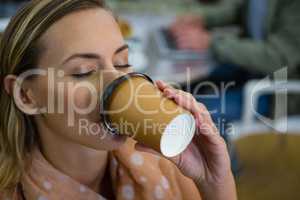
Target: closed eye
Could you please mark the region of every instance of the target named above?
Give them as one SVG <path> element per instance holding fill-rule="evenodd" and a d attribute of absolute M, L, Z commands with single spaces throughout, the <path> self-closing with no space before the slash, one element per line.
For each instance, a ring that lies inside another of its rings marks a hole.
<path fill-rule="evenodd" d="M 116 65 L 113 67 L 120 68 L 129 68 L 133 66 L 129 64 L 124 64 L 126 65 Z"/>
<path fill-rule="evenodd" d="M 72 74 L 72 76 L 76 78 L 80 78 L 87 77 L 91 75 L 96 71 L 94 70 L 92 70 L 84 73 Z"/>

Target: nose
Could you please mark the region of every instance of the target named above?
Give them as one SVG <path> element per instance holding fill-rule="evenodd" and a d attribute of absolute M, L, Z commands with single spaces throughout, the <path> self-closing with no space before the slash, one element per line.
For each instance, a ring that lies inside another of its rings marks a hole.
<path fill-rule="evenodd" d="M 126 73 L 123 72 L 116 69 L 117 68 L 112 67 L 110 68 L 106 68 L 105 70 L 101 70 L 100 73 L 100 77 L 99 77 L 101 81 L 100 85 L 101 89 L 99 90 L 104 90 L 108 85 L 118 78 L 125 75 Z"/>
<path fill-rule="evenodd" d="M 116 68 L 111 60 L 107 60 L 105 63 L 105 65 L 104 69 L 100 70 L 99 71 L 99 80 L 102 82 L 98 84 L 100 87 L 100 91 L 104 90 L 106 87 L 116 79 L 127 74 L 129 72 L 125 72 Z"/>

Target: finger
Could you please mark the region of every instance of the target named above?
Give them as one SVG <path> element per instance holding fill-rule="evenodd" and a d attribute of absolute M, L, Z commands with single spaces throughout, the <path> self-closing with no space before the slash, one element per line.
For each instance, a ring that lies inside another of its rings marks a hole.
<path fill-rule="evenodd" d="M 162 155 L 158 152 L 142 144 L 138 143 L 135 144 L 135 149 L 138 151 L 149 153 L 160 156 Z"/>
<path fill-rule="evenodd" d="M 216 126 L 212 119 L 210 114 L 206 108 L 206 107 L 201 104 L 202 103 L 197 103 L 198 105 L 198 109 L 197 113 L 194 113 L 196 124 L 196 135 L 208 137 L 215 136 L 221 137 L 219 131 Z"/>
<path fill-rule="evenodd" d="M 181 162 L 182 158 L 182 154 L 178 155 L 174 157 L 166 157 L 166 159 L 170 160 L 172 162 L 177 166 L 179 167 L 179 166 L 183 164 L 181 164 L 182 160 Z"/>
<path fill-rule="evenodd" d="M 205 105 L 200 102 L 195 101 L 197 102 L 196 103 L 197 109 L 200 115 L 198 116 L 200 117 L 204 120 L 208 122 L 213 123 L 213 120 L 212 120 L 210 112 L 208 110 Z"/>
<path fill-rule="evenodd" d="M 191 94 L 183 91 L 170 88 L 166 88 L 164 92 L 165 95 L 170 98 L 173 98 L 176 103 L 180 106 L 189 111 L 194 115 L 196 122 L 197 127 L 201 134 L 205 135 L 212 136 L 216 135 L 219 136 L 219 132 L 212 120 L 211 116 L 209 112 L 203 104 L 197 102 Z"/>
<path fill-rule="evenodd" d="M 205 149 L 211 150 L 210 149 L 211 146 L 212 147 L 214 148 L 212 150 L 216 152 L 223 153 L 227 151 L 227 146 L 225 140 L 218 134 L 213 133 L 209 134 L 203 134 L 203 132 L 201 129 L 195 136 L 193 140 L 197 145 Z"/>
<path fill-rule="evenodd" d="M 215 124 L 210 122 L 204 121 L 203 123 L 203 120 L 199 127 L 197 127 L 199 131 L 200 134 L 208 136 L 220 136 L 219 132 L 215 125 L 213 125 Z"/>
<path fill-rule="evenodd" d="M 163 95 L 167 98 L 173 100 L 174 100 L 176 94 L 173 90 L 167 89 L 166 88 L 163 92 Z"/>
<path fill-rule="evenodd" d="M 162 80 L 158 80 L 156 81 L 155 82 L 156 85 L 159 89 L 164 90 L 165 86 L 164 82 Z"/>
<path fill-rule="evenodd" d="M 184 93 L 178 94 L 173 94 L 173 97 L 176 103 L 192 113 L 194 115 L 196 122 L 197 127 L 200 128 L 201 133 L 206 135 L 211 134 L 215 135 L 219 135 L 219 132 L 216 127 L 212 120 L 211 116 L 209 112 L 203 104 L 197 102 L 191 94 L 183 92 Z"/>
<path fill-rule="evenodd" d="M 150 148 L 149 148 L 142 144 L 138 143 L 137 144 L 136 142 L 135 147 L 136 150 L 141 152 L 153 154 L 157 156 L 163 157 L 171 161 L 175 164 L 178 164 L 180 160 L 180 156 L 182 155 L 180 155 L 173 157 L 167 157 L 160 153 Z"/>
<path fill-rule="evenodd" d="M 221 154 L 227 151 L 227 148 L 226 143 L 219 133 L 218 131 L 211 131 L 214 130 L 213 126 L 209 125 L 202 127 L 197 126 L 195 136 L 194 134 L 193 143 L 198 147 L 206 152 L 208 151 L 211 152 L 221 153 Z"/>
<path fill-rule="evenodd" d="M 180 94 L 183 95 L 187 95 L 188 97 L 189 93 L 187 93 L 181 90 L 176 89 L 171 86 L 160 80 L 159 80 L 157 81 L 156 82 L 156 83 L 160 90 L 162 90 L 164 96 L 170 99 L 174 99 L 176 95 Z"/>
<path fill-rule="evenodd" d="M 181 93 L 182 94 L 178 94 L 174 95 L 174 99 L 177 104 L 181 106 L 185 109 L 191 111 L 193 114 L 199 112 L 199 109 L 196 104 L 196 99 L 195 101 L 192 97 Z"/>
<path fill-rule="evenodd" d="M 199 112 L 195 112 L 197 113 L 194 113 L 196 123 L 196 127 L 200 127 L 203 122 L 204 122 L 202 116 L 203 115 Z"/>
<path fill-rule="evenodd" d="M 162 91 L 163 91 L 168 88 L 172 88 L 172 87 L 168 85 L 168 84 L 161 80 L 157 80 L 159 81 L 156 81 L 156 84 L 158 88 Z"/>

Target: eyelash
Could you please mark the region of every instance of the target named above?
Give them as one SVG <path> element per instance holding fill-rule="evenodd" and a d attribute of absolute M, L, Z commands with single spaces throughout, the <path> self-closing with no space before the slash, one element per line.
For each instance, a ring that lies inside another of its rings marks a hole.
<path fill-rule="evenodd" d="M 85 73 L 77 74 L 72 74 L 72 76 L 79 79 L 80 78 L 86 77 L 90 75 L 95 72 L 95 70 L 91 70 L 91 71 Z M 129 68 L 133 66 L 129 64 L 128 64 L 124 65 L 115 65 L 116 68 Z"/>
<path fill-rule="evenodd" d="M 95 72 L 95 70 L 91 70 L 91 71 L 85 73 L 77 74 L 72 74 L 73 77 L 77 78 L 81 78 L 86 77 L 90 75 Z"/>
<path fill-rule="evenodd" d="M 133 66 L 129 64 L 128 64 L 124 65 L 115 65 L 116 68 L 128 68 Z"/>

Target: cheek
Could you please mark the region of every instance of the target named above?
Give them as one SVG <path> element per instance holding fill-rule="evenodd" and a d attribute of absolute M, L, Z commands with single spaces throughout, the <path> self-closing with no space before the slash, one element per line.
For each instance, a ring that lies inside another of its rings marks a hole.
<path fill-rule="evenodd" d="M 36 82 L 33 82 L 32 87 L 34 90 L 34 96 L 36 101 L 39 108 L 47 108 L 48 106 L 48 100 L 49 102 L 48 93 L 49 90 L 48 83 L 47 79 L 43 78 L 39 78 L 34 81 Z"/>
<path fill-rule="evenodd" d="M 83 109 L 83 108 L 87 108 L 89 104 L 90 103 L 92 98 L 91 94 L 89 90 L 84 88 L 79 88 L 81 89 L 77 89 L 74 93 L 73 91 L 74 105 L 77 107 Z"/>
<path fill-rule="evenodd" d="M 71 104 L 75 110 L 78 109 L 87 109 L 89 108 L 93 110 L 95 109 L 95 104 L 97 101 L 97 96 L 95 92 L 93 89 L 89 89 L 85 87 L 81 87 L 79 88 L 72 88 L 68 89 L 67 95 L 67 99 L 70 100 L 65 103 L 69 104 L 71 103 Z"/>

